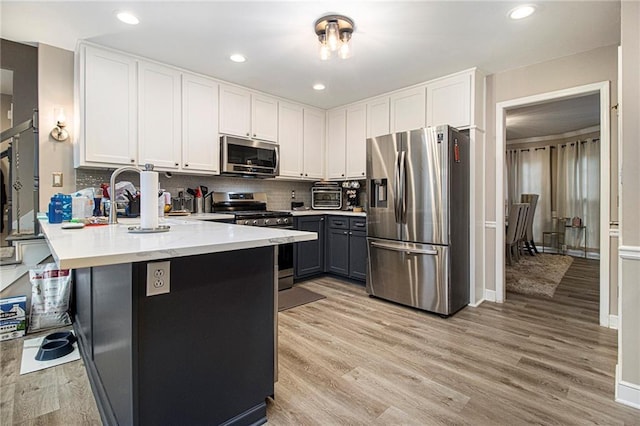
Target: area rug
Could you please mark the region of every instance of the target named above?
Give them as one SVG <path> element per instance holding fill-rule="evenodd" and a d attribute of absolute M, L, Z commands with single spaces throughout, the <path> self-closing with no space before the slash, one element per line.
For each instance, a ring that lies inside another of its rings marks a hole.
<path fill-rule="evenodd" d="M 301 287 L 295 287 L 278 292 L 278 311 L 283 311 L 298 306 L 326 298 L 326 296 L 316 293 Z"/>
<path fill-rule="evenodd" d="M 545 254 L 538 254 L 534 256 L 521 256 L 520 260 L 512 265 L 506 265 L 505 270 L 506 280 L 506 290 L 510 292 L 552 298 L 558 285 L 573 261 L 572 256 Z"/>

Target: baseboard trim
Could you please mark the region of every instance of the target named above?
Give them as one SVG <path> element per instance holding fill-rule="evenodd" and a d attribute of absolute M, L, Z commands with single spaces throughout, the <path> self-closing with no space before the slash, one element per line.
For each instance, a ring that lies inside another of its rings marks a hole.
<path fill-rule="evenodd" d="M 485 301 L 494 302 L 496 301 L 496 291 L 494 290 L 485 289 L 484 299 Z"/>
<path fill-rule="evenodd" d="M 614 329 L 618 330 L 618 316 L 616 315 L 609 315 L 609 323 L 608 327 Z"/>
<path fill-rule="evenodd" d="M 480 306 L 485 300 L 485 298 L 483 298 L 478 301 L 474 303 L 469 303 L 468 306 L 473 307 L 475 308 Z"/>
<path fill-rule="evenodd" d="M 640 409 L 640 386 L 638 385 L 627 382 L 620 380 L 619 375 L 619 365 L 616 365 L 616 378 L 615 401 L 622 404 L 635 408 Z"/>

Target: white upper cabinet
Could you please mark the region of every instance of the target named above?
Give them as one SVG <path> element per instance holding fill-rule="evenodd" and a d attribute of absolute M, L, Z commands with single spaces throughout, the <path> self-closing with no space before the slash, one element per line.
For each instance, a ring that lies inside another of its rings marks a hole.
<path fill-rule="evenodd" d="M 367 138 L 370 138 L 390 134 L 390 97 L 383 97 L 367 102 Z"/>
<path fill-rule="evenodd" d="M 303 125 L 303 108 L 298 105 L 280 102 L 278 118 L 279 122 L 278 128 L 279 131 L 280 167 L 279 175 L 285 177 L 297 177 L 299 178 L 304 176 L 303 162 L 304 156 L 303 140 L 304 136 Z"/>
<path fill-rule="evenodd" d="M 172 68 L 145 62 L 138 62 L 138 83 L 139 105 L 138 111 L 139 135 L 139 164 L 153 163 L 155 167 L 165 169 L 178 169 L 181 161 L 181 77 L 180 72 Z"/>
<path fill-rule="evenodd" d="M 220 133 L 228 134 L 243 137 L 251 137 L 251 95 L 248 91 L 232 86 L 228 86 L 220 85 L 220 100 L 219 121 Z"/>
<path fill-rule="evenodd" d="M 425 86 L 413 88 L 393 93 L 390 97 L 390 133 L 407 131 L 425 127 L 426 121 L 426 116 L 425 114 L 426 102 L 425 98 L 426 94 Z"/>
<path fill-rule="evenodd" d="M 427 85 L 427 126 L 434 126 L 443 124 L 447 124 L 456 127 L 462 127 L 469 126 L 471 122 L 471 75 L 467 73 L 464 74 L 438 80 Z"/>
<path fill-rule="evenodd" d="M 311 179 L 320 179 L 324 177 L 325 163 L 325 111 L 314 109 L 304 107 L 304 121 L 303 128 L 304 134 L 303 167 L 304 177 Z"/>
<path fill-rule="evenodd" d="M 82 46 L 79 63 L 79 81 L 81 127 L 79 144 L 75 144 L 74 161 L 76 167 L 97 163 L 101 166 L 116 165 L 135 165 L 137 161 L 137 100 L 136 77 L 136 60 L 130 57 L 88 46 Z"/>
<path fill-rule="evenodd" d="M 346 108 L 346 178 L 351 179 L 364 179 L 366 174 L 366 135 L 367 129 L 366 110 L 367 112 L 366 103 L 352 106 Z"/>
<path fill-rule="evenodd" d="M 218 128 L 218 84 L 213 80 L 185 73 L 182 77 L 182 161 L 181 168 L 185 171 L 199 171 L 220 174 L 220 144 Z"/>
<path fill-rule="evenodd" d="M 330 179 L 344 179 L 346 174 L 346 122 L 346 108 L 340 108 L 329 111 L 328 115 L 327 132 L 327 177 Z"/>
<path fill-rule="evenodd" d="M 278 141 L 278 101 L 273 98 L 252 94 L 251 97 L 251 117 L 252 137 L 261 140 L 276 142 Z"/>
<path fill-rule="evenodd" d="M 278 103 L 276 99 L 265 96 L 256 95 L 237 87 L 220 85 L 220 132 L 222 133 L 274 142 L 278 141 Z"/>

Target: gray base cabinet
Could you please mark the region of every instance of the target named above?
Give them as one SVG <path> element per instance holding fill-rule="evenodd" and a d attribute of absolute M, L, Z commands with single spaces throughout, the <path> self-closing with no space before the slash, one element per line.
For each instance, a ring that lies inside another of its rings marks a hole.
<path fill-rule="evenodd" d="M 313 241 L 298 242 L 294 244 L 294 275 L 295 279 L 304 278 L 325 272 L 324 266 L 325 262 L 325 215 L 319 215 L 317 216 L 308 216 L 296 217 L 294 220 L 294 226 L 296 230 L 314 232 L 318 233 L 318 239 Z"/>
<path fill-rule="evenodd" d="M 75 328 L 81 352 L 104 425 L 171 425 L 219 424 L 236 425 L 259 424 L 266 422 L 266 398 L 274 395 L 275 336 L 274 332 L 275 302 L 274 247 L 259 248 L 170 259 L 170 293 L 147 297 L 147 261 L 75 270 L 74 300 Z"/>

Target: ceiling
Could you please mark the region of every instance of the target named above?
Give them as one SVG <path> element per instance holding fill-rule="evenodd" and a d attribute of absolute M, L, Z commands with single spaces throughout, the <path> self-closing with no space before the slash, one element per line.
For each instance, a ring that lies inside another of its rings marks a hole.
<path fill-rule="evenodd" d="M 600 125 L 600 94 L 593 94 L 585 96 L 549 102 L 507 110 L 506 119 L 506 139 L 509 140 L 541 137 L 553 135 L 560 135 Z"/>
<path fill-rule="evenodd" d="M 616 1 L 557 1 L 537 2 L 537 13 L 520 21 L 509 20 L 506 13 L 520 2 L 502 1 L 368 1 L 319 2 L 315 1 L 248 2 L 244 1 L 144 1 L 140 2 L 110 1 L 32 2 L 3 0 L 0 4 L 0 34 L 2 38 L 20 42 L 40 42 L 74 51 L 77 40 L 82 39 L 178 66 L 282 97 L 323 108 L 334 107 L 476 66 L 489 74 L 618 43 L 620 39 L 620 3 Z M 353 57 L 346 60 L 335 58 L 325 61 L 319 60 L 317 38 L 313 30 L 315 20 L 330 12 L 344 14 L 354 20 L 356 28 L 353 38 Z M 130 26 L 115 19 L 115 11 L 133 11 L 140 20 L 140 25 Z M 228 60 L 229 54 L 241 51 L 249 60 L 241 65 Z M 323 82 L 327 88 L 323 93 L 312 90 L 312 84 Z"/>

